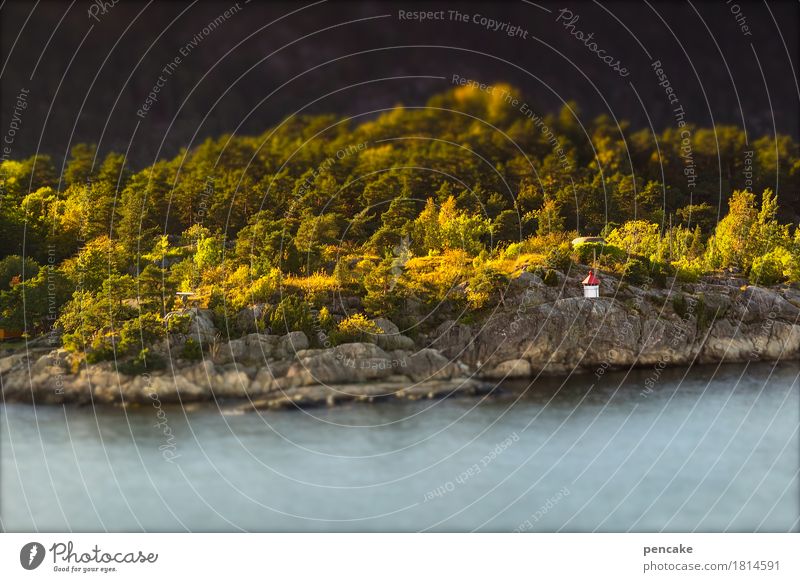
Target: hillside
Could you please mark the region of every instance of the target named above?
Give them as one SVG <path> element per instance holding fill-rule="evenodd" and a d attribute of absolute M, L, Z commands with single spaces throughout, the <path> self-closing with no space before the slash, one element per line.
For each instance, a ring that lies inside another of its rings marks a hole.
<path fill-rule="evenodd" d="M 332 116 L 294 117 L 256 137 L 224 136 L 135 172 L 118 153 L 97 161 L 92 145 L 76 144 L 61 176 L 47 155 L 0 164 L 0 327 L 61 344 L 73 355 L 74 367 L 106 361 L 123 362 L 130 373 L 165 367 L 164 355 L 150 350 L 183 323 L 167 316 L 187 304 L 206 310 L 223 341 L 256 332 L 304 332 L 312 348 L 356 342 L 377 331 L 370 319 L 382 317 L 424 336 L 446 321 L 479 322 L 504 305 L 508 288 L 524 273 L 538 277 L 545 286 L 556 286 L 571 269 L 594 265 L 626 285 L 657 288 L 733 273 L 761 286 L 800 281 L 800 234 L 796 209 L 780 203 L 799 191 L 800 155 L 797 143 L 784 136 L 746 140 L 742 130 L 728 126 L 670 128 L 655 136 L 602 117 L 582 126 L 571 103 L 556 115 L 540 115 L 512 86 L 477 87 L 468 84 L 431 99 L 426 108 L 397 107 L 372 120 L 345 119 Z M 173 356 L 197 361 L 209 347 L 190 337 Z M 603 235 L 607 244 L 571 245 L 569 241 L 579 235 Z"/>

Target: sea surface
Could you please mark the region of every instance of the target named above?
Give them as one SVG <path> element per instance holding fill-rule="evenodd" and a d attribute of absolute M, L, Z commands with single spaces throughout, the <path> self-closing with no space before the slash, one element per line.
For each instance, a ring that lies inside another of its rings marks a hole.
<path fill-rule="evenodd" d="M 798 531 L 800 511 L 799 363 L 734 365 L 608 373 L 598 379 L 592 374 L 504 384 L 491 396 L 413 402 L 395 401 L 328 408 L 236 414 L 227 403 L 188 407 L 146 406 L 127 408 L 0 406 L 0 518 L 6 531 L 570 531 Z"/>

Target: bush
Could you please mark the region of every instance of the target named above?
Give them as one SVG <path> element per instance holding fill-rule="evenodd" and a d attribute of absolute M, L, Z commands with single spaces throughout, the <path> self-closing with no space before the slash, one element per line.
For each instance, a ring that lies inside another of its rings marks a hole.
<path fill-rule="evenodd" d="M 704 268 L 701 260 L 697 259 L 690 260 L 682 257 L 681 259 L 672 263 L 672 266 L 675 270 L 675 274 L 678 281 L 685 283 L 692 283 L 697 282 L 704 271 Z"/>
<path fill-rule="evenodd" d="M 559 285 L 559 279 L 558 275 L 556 271 L 552 269 L 548 269 L 545 273 L 543 278 L 543 282 L 549 286 L 554 287 Z"/>
<path fill-rule="evenodd" d="M 130 353 L 134 352 L 137 346 L 145 347 L 151 345 L 159 339 L 164 337 L 165 331 L 164 325 L 160 316 L 155 313 L 150 312 L 144 313 L 133 319 L 127 321 L 121 326 L 120 333 L 119 348 L 122 353 Z"/>
<path fill-rule="evenodd" d="M 135 358 L 129 361 L 121 363 L 118 367 L 119 371 L 128 375 L 134 375 L 141 374 L 150 370 L 157 370 L 165 368 L 165 362 L 162 357 L 151 352 L 146 348 L 141 350 Z"/>
<path fill-rule="evenodd" d="M 486 306 L 494 294 L 502 290 L 508 283 L 508 279 L 505 274 L 483 263 L 476 268 L 474 273 L 468 282 L 467 295 L 467 300 L 470 306 L 475 309 L 480 309 Z"/>
<path fill-rule="evenodd" d="M 622 271 L 622 280 L 629 284 L 639 286 L 650 280 L 650 271 L 647 264 L 643 260 L 635 258 L 631 258 L 626 263 Z"/>
<path fill-rule="evenodd" d="M 545 259 L 545 264 L 548 268 L 557 270 L 563 273 L 566 273 L 572 265 L 572 261 L 569 243 L 566 243 L 550 250 Z"/>
<path fill-rule="evenodd" d="M 363 279 L 363 285 L 366 291 L 363 300 L 363 304 L 367 312 L 373 315 L 380 315 L 393 318 L 399 310 L 406 292 L 406 277 L 403 269 L 395 265 L 393 259 L 388 258 L 370 268 Z"/>
<path fill-rule="evenodd" d="M 313 322 L 309 306 L 302 298 L 297 295 L 289 295 L 280 301 L 270 317 L 270 325 L 273 332 L 278 333 L 286 333 L 294 331 L 303 331 L 310 337 L 313 326 Z"/>
<path fill-rule="evenodd" d="M 514 259 L 518 257 L 522 253 L 523 249 L 523 243 L 518 242 L 508 245 L 504 252 L 504 257 L 508 259 Z"/>
<path fill-rule="evenodd" d="M 6 290 L 11 288 L 13 284 L 22 282 L 22 277 L 23 269 L 25 272 L 25 281 L 33 278 L 39 273 L 39 266 L 37 262 L 29 257 L 22 258 L 20 255 L 12 255 L 0 260 L 0 290 Z"/>
<path fill-rule="evenodd" d="M 695 305 L 695 313 L 697 320 L 697 331 L 699 333 L 707 329 L 719 314 L 719 310 L 707 304 L 703 295 L 701 294 Z"/>
<path fill-rule="evenodd" d="M 114 359 L 114 336 L 97 334 L 92 340 L 90 348 L 86 353 L 85 359 L 88 364 L 93 364 L 105 361 L 110 361 Z M 71 351 L 79 351 L 79 349 L 75 349 Z"/>
<path fill-rule="evenodd" d="M 167 331 L 171 334 L 181 334 L 185 335 L 189 334 L 191 325 L 191 314 L 172 314 L 167 322 Z"/>
<path fill-rule="evenodd" d="M 353 314 L 339 323 L 337 330 L 331 334 L 331 338 L 334 344 L 372 341 L 374 335 L 382 334 L 383 330 L 376 324 L 368 319 L 364 314 Z"/>
<path fill-rule="evenodd" d="M 623 249 L 626 253 L 648 257 L 656 253 L 658 249 L 660 240 L 660 236 L 659 232 L 660 228 L 658 224 L 640 220 L 626 221 L 622 226 L 610 232 L 607 237 L 607 242 L 617 247 Z"/>
<path fill-rule="evenodd" d="M 758 284 L 767 286 L 774 285 L 784 282 L 787 278 L 785 272 L 789 263 L 790 257 L 789 253 L 783 248 L 777 248 L 770 252 L 755 258 L 753 261 L 749 276 L 750 283 L 755 285 Z"/>
<path fill-rule="evenodd" d="M 525 271 L 533 274 L 537 276 L 541 279 L 543 279 L 546 273 L 546 269 L 539 265 L 530 265 L 525 268 Z"/>
<path fill-rule="evenodd" d="M 587 265 L 591 265 L 592 260 L 596 257 L 598 262 L 602 265 L 609 266 L 618 265 L 624 263 L 627 257 L 624 250 L 613 245 L 589 242 L 580 244 L 575 247 L 575 253 L 579 263 Z"/>
<path fill-rule="evenodd" d="M 188 338 L 181 350 L 180 355 L 181 358 L 191 361 L 197 361 L 201 360 L 203 356 L 201 346 L 199 342 L 192 338 Z"/>
<path fill-rule="evenodd" d="M 671 276 L 675 272 L 669 264 L 659 261 L 650 261 L 650 278 L 651 276 L 653 286 L 660 288 L 665 288 L 667 277 Z"/>

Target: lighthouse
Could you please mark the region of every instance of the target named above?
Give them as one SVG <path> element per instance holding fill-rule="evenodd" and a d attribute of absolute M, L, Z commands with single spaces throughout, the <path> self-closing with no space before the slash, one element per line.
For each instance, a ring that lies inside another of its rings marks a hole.
<path fill-rule="evenodd" d="M 588 275 L 582 282 L 584 293 L 584 298 L 599 298 L 599 290 L 600 280 L 594 274 L 593 270 L 590 270 Z"/>

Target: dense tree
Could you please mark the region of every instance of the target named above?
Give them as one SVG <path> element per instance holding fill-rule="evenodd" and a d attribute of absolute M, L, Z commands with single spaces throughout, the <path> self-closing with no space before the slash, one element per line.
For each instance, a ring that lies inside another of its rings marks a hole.
<path fill-rule="evenodd" d="M 329 116 L 295 116 L 257 136 L 224 135 L 144 168 L 127 168 L 124 156 L 112 152 L 101 158 L 93 145 L 76 144 L 64 165 L 44 156 L 0 162 L 0 312 L 7 322 L 45 327 L 52 301 L 46 288 L 57 278 L 59 305 L 68 299 L 59 321 L 68 345 L 106 357 L 117 349 L 121 325 L 130 336 L 137 329 L 152 329 L 173 305 L 175 290 L 196 292 L 197 302 L 227 317 L 255 303 L 263 304 L 261 323 L 308 328 L 310 314 L 338 291 L 358 295 L 370 315 L 399 314 L 412 305 L 483 308 L 501 300 L 505 279 L 530 266 L 552 283 L 576 261 L 596 260 L 632 284 L 671 272 L 689 280 L 718 269 L 738 269 L 758 284 L 800 280 L 800 230 L 795 226 L 800 218 L 800 148 L 787 136 L 753 137 L 748 144 L 743 130 L 732 126 L 669 128 L 657 134 L 603 116 L 587 121 L 573 103 L 554 115 L 529 116 L 492 93 L 463 86 L 430 99 L 430 108 L 397 108 L 357 125 Z M 606 245 L 573 250 L 568 243 L 577 234 L 606 236 Z M 522 98 L 511 86 L 503 89 Z"/>

